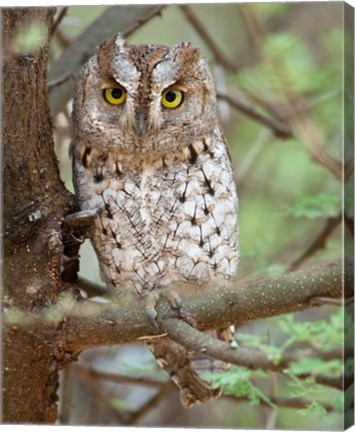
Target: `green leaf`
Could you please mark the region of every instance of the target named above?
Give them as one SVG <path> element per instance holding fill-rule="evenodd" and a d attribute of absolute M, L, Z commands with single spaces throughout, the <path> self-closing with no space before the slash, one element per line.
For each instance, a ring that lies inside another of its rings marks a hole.
<path fill-rule="evenodd" d="M 298 361 L 293 363 L 289 366 L 289 370 L 291 373 L 296 375 L 309 374 L 320 375 L 318 374 L 331 375 L 338 375 L 342 373 L 342 363 L 341 359 L 335 359 L 326 361 L 319 358 L 307 357 L 306 358 L 302 358 Z"/>
<path fill-rule="evenodd" d="M 204 379 L 212 381 L 214 388 L 223 387 L 224 394 L 231 395 L 238 397 L 247 397 L 252 405 L 258 405 L 261 399 L 273 407 L 274 405 L 265 393 L 264 393 L 251 382 L 251 377 L 267 377 L 266 373 L 259 371 L 252 371 L 242 368 L 232 367 L 230 371 L 218 374 L 208 373 L 201 374 Z"/>
<path fill-rule="evenodd" d="M 323 406 L 318 403 L 314 401 L 305 409 L 299 410 L 298 411 L 300 414 L 305 416 L 310 415 L 314 415 L 322 418 L 329 423 L 333 423 L 334 419 L 330 416 L 328 415 L 327 411 Z"/>

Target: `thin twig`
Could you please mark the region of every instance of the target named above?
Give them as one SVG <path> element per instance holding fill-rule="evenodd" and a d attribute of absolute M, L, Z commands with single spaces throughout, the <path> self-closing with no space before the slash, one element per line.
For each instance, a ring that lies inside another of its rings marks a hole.
<path fill-rule="evenodd" d="M 298 409 L 305 409 L 309 407 L 312 403 L 312 401 L 306 399 L 300 398 L 289 398 L 285 397 L 267 396 L 271 403 L 279 407 L 285 408 Z M 238 397 L 231 395 L 225 395 L 221 397 L 226 400 L 230 400 L 236 402 L 242 401 L 243 402 L 250 402 L 247 396 Z M 335 410 L 333 406 L 329 404 L 322 402 L 317 403 L 324 408 L 328 413 Z M 266 406 L 270 406 L 268 402 L 264 399 L 260 399 L 259 402 L 262 405 Z"/>
<path fill-rule="evenodd" d="M 66 35 L 64 35 L 64 33 L 61 28 L 58 28 L 55 34 L 56 40 L 63 51 L 68 48 L 71 43 L 71 40 L 66 37 Z"/>
<path fill-rule="evenodd" d="M 130 27 L 126 29 L 122 32 L 122 36 L 125 38 L 129 37 L 130 35 L 136 31 L 146 23 L 156 16 L 161 16 L 161 14 L 162 10 L 168 5 L 159 5 L 149 13 L 145 16 L 141 18 L 138 18 Z"/>
<path fill-rule="evenodd" d="M 310 117 L 305 109 L 301 110 L 296 114 L 287 108 L 289 124 L 294 136 L 304 143 L 314 162 L 321 165 L 334 175 L 338 181 L 342 181 L 343 177 L 343 168 L 342 163 L 329 154 L 326 148 L 323 144 L 323 137 L 321 133 L 321 129 L 317 126 L 314 120 Z M 287 107 L 293 105 L 294 101 L 299 105 L 300 96 L 296 92 L 292 90 L 292 85 L 287 68 L 285 66 L 285 60 L 281 55 L 263 59 L 274 70 L 275 77 L 279 83 L 279 89 L 287 102 Z M 258 29 L 254 36 L 261 42 L 264 34 L 266 34 L 266 27 L 261 19 L 250 7 L 247 11 L 250 19 L 257 23 Z M 283 106 L 281 112 L 280 105 L 276 105 L 268 101 L 264 101 L 256 94 L 255 99 L 264 104 L 264 108 L 266 108 L 280 121 L 281 114 L 285 111 Z"/>
<path fill-rule="evenodd" d="M 326 305 L 337 306 L 339 307 L 343 305 L 343 300 L 341 299 L 335 299 L 327 297 L 315 297 L 310 301 L 311 305 L 318 306 L 322 306 Z"/>
<path fill-rule="evenodd" d="M 97 380 L 107 380 L 122 384 L 129 384 L 143 386 L 158 389 L 158 392 L 141 407 L 136 412 L 124 413 L 125 417 L 120 418 L 121 423 L 127 425 L 136 424 L 153 409 L 157 406 L 160 401 L 170 392 L 177 388 L 169 381 L 153 380 L 153 379 L 129 377 L 124 375 L 116 374 L 94 370 L 92 370 L 79 364 L 70 366 L 87 378 L 89 382 L 93 386 L 95 393 L 102 399 L 103 396 L 106 400 L 107 398 L 106 394 L 103 391 Z M 105 402 L 110 406 L 109 402 Z"/>
<path fill-rule="evenodd" d="M 251 106 L 244 103 L 229 95 L 225 94 L 218 93 L 217 96 L 218 98 L 226 101 L 232 106 L 250 118 L 258 122 L 272 130 L 275 135 L 280 138 L 287 139 L 292 137 L 293 133 L 289 126 L 276 120 L 267 117 L 260 113 Z"/>
<path fill-rule="evenodd" d="M 289 271 L 293 271 L 299 268 L 306 260 L 312 256 L 319 250 L 324 248 L 328 240 L 331 235 L 340 224 L 342 220 L 342 215 L 339 215 L 335 217 L 328 218 L 322 230 L 301 255 L 291 263 L 288 269 Z"/>
<path fill-rule="evenodd" d="M 285 353 L 281 361 L 275 362 L 269 359 L 267 354 L 257 350 L 242 348 L 234 349 L 226 342 L 217 339 L 190 326 L 187 322 L 173 318 L 166 318 L 161 321 L 161 326 L 168 334 L 171 339 L 183 346 L 188 350 L 200 353 L 216 359 L 224 361 L 253 370 L 256 369 L 281 373 L 285 373 L 291 363 L 299 359 L 291 354 Z M 297 377 L 301 379 L 313 378 L 317 383 L 334 388 L 342 389 L 343 385 L 342 383 L 343 377 L 330 377 L 321 375 L 303 374 Z"/>
<path fill-rule="evenodd" d="M 343 376 L 332 376 L 320 375 L 310 374 L 306 373 L 308 374 L 302 374 L 297 376 L 297 378 L 302 379 L 304 379 L 313 378 L 316 383 L 322 385 L 333 388 L 339 390 L 343 390 L 344 388 L 343 384 L 344 378 Z"/>
<path fill-rule="evenodd" d="M 328 153 L 327 149 L 322 143 L 323 138 L 321 134 L 320 128 L 318 128 L 313 120 L 305 114 L 299 114 L 296 116 L 290 117 L 290 124 L 294 132 L 294 135 L 303 143 L 310 154 L 314 162 L 324 167 L 333 174 L 338 181 L 343 181 L 343 167 L 342 162 L 336 159 Z"/>
<path fill-rule="evenodd" d="M 56 20 L 53 25 L 50 32 L 50 37 L 52 37 L 55 32 L 65 16 L 68 10 L 68 7 L 63 7 L 60 12 L 57 19 Z"/>
<path fill-rule="evenodd" d="M 97 379 L 103 380 L 107 380 L 112 382 L 116 382 L 122 384 L 129 384 L 146 387 L 160 387 L 168 381 L 164 381 L 150 378 L 142 377 L 133 377 L 125 375 L 113 373 L 105 372 L 87 368 L 79 364 L 76 364 L 72 366 L 75 370 L 79 368 L 81 369 L 85 369 L 86 373 L 89 374 Z"/>
<path fill-rule="evenodd" d="M 49 91 L 53 88 L 62 84 L 71 78 L 73 78 L 73 74 L 72 73 L 68 73 L 61 77 L 52 81 L 48 82 L 48 87 Z"/>
<path fill-rule="evenodd" d="M 101 400 L 104 404 L 114 415 L 117 419 L 120 424 L 124 423 L 124 416 L 127 412 L 122 412 L 116 408 L 112 407 L 111 398 L 103 388 L 96 378 L 92 375 L 88 369 L 84 368 L 74 368 L 80 377 L 93 391 L 99 400 Z"/>
<path fill-rule="evenodd" d="M 139 423 L 140 420 L 158 405 L 161 400 L 167 396 L 167 394 L 177 389 L 171 382 L 167 382 L 161 386 L 159 392 L 144 405 L 134 414 L 133 413 L 129 421 L 124 423 L 127 424 L 134 425 Z"/>
<path fill-rule="evenodd" d="M 326 361 L 337 359 L 342 360 L 344 356 L 351 355 L 352 353 L 352 349 L 347 347 L 341 348 L 336 348 L 332 350 L 328 351 L 322 351 L 313 347 L 312 348 L 300 349 L 294 352 L 294 355 L 300 358 L 312 358 L 316 357 Z M 293 345 L 294 344 L 289 344 L 288 349 Z"/>
<path fill-rule="evenodd" d="M 186 5 L 180 5 L 180 9 L 184 14 L 187 19 L 195 29 L 200 36 L 212 52 L 214 56 L 216 61 L 229 71 L 234 72 L 239 69 L 238 65 L 227 58 L 211 37 L 209 33 L 203 24 L 198 18 L 195 14 L 190 6 Z"/>

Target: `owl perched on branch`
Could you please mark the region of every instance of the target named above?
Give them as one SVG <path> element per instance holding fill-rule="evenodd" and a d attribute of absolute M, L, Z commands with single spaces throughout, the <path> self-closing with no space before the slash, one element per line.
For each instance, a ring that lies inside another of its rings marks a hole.
<path fill-rule="evenodd" d="M 130 291 L 138 293 L 146 298 L 148 316 L 154 324 L 154 305 L 159 295 L 167 292 L 172 307 L 180 307 L 180 300 L 171 288 L 182 282 L 190 282 L 197 286 L 206 282 L 227 281 L 235 275 L 239 256 L 237 232 L 237 197 L 230 160 L 224 136 L 218 122 L 216 94 L 211 72 L 199 50 L 188 43 L 182 43 L 172 48 L 160 45 L 127 45 L 121 36 L 117 35 L 99 46 L 96 53 L 83 68 L 77 80 L 73 112 L 74 136 L 72 150 L 75 191 L 81 210 L 98 210 L 95 226 L 90 238 L 98 257 L 102 278 L 113 292 Z M 160 366 L 164 368 L 179 387 L 182 404 L 186 407 L 205 402 L 220 393 L 199 377 L 198 360 L 182 346 L 166 338 L 152 340 L 148 344 Z M 228 339 L 232 336 L 227 328 L 218 332 L 219 338 Z"/>

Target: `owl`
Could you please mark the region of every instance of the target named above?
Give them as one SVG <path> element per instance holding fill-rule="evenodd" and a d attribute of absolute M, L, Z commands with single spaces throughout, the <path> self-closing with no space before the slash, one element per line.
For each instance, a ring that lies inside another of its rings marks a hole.
<path fill-rule="evenodd" d="M 98 210 L 95 226 L 91 233 L 91 240 L 99 261 L 101 277 L 111 291 L 117 293 L 128 290 L 146 298 L 148 316 L 154 321 L 154 302 L 161 293 L 168 292 L 175 284 L 186 283 L 198 287 L 213 281 L 228 281 L 235 275 L 239 257 L 237 225 L 237 194 L 225 138 L 218 121 L 216 93 L 212 76 L 206 61 L 201 55 L 200 51 L 189 43 L 181 43 L 171 48 L 161 45 L 128 45 L 119 34 L 101 44 L 94 55 L 81 70 L 77 80 L 73 106 L 73 141 L 71 147 L 75 193 L 81 210 Z M 168 338 L 151 339 L 148 344 L 159 365 L 165 369 L 180 389 L 180 398 L 184 407 L 204 402 L 219 395 L 219 390 L 212 389 L 209 383 L 201 378 L 196 355 Z M 227 328 L 218 331 L 219 338 L 228 339 L 232 336 Z M 180 307 L 180 297 L 171 295 L 171 306 Z"/>

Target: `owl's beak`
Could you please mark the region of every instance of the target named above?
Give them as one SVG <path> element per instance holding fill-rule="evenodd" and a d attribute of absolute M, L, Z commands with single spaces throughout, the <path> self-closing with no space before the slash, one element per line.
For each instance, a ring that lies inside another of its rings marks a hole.
<path fill-rule="evenodd" d="M 149 124 L 148 121 L 148 114 L 147 110 L 143 109 L 138 112 L 136 119 L 134 123 L 134 127 L 139 141 L 141 141 L 145 135 L 148 129 Z"/>

